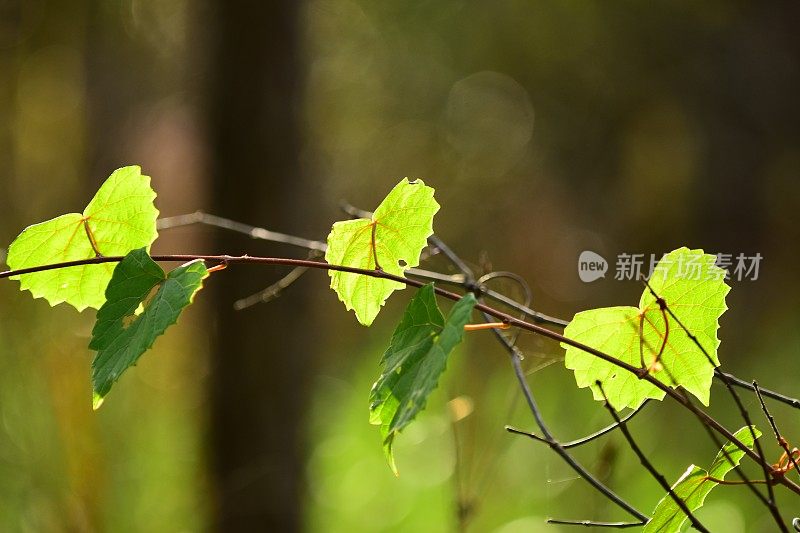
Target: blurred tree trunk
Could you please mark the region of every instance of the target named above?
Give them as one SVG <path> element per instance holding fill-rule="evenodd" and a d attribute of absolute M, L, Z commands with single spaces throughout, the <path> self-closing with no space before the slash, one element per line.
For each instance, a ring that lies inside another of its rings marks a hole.
<path fill-rule="evenodd" d="M 285 273 L 285 269 L 253 269 L 233 267 L 210 283 L 214 296 L 216 329 L 213 349 L 212 480 L 217 499 L 216 529 L 223 531 L 295 531 L 300 530 L 303 469 L 302 428 L 310 344 L 308 327 L 300 318 L 308 316 L 311 304 L 300 283 L 278 302 L 233 312 L 232 301 L 260 290 Z M 296 108 L 300 99 L 298 57 L 298 15 L 300 3 L 293 0 L 240 4 L 218 0 L 209 18 L 215 38 L 211 51 L 210 127 L 211 131 L 212 210 L 215 214 L 283 231 L 301 232 L 305 227 L 309 203 L 299 170 L 298 119 Z M 214 250 L 228 253 L 293 252 L 219 232 Z"/>
<path fill-rule="evenodd" d="M 142 72 L 150 57 L 141 50 L 130 36 L 119 37 L 125 31 L 120 11 L 102 0 L 90 0 L 89 5 L 89 22 L 86 35 L 87 107 L 89 119 L 87 125 L 88 142 L 87 147 L 87 185 L 84 196 L 90 197 L 110 174 L 115 169 L 127 164 L 140 164 L 147 170 L 147 162 L 130 160 L 130 135 L 125 129 L 136 109 L 151 96 L 153 85 L 158 82 L 150 78 L 143 79 Z"/>
<path fill-rule="evenodd" d="M 5 124 L 11 124 L 15 106 L 18 77 L 18 65 L 22 62 L 18 59 L 21 54 L 18 47 L 22 31 L 22 3 L 0 3 L 0 71 L 5 74 L 0 77 L 0 121 Z M 0 129 L 0 177 L 0 181 L 8 190 L 8 185 L 14 175 L 15 154 L 13 127 L 7 126 Z M 4 213 L 0 226 L 3 236 L 12 233 L 18 218 L 18 209 L 22 206 L 22 202 L 17 201 L 9 194 L 2 194 L 0 198 L 0 212 Z M 5 248 L 0 250 L 0 263 L 5 264 Z"/>

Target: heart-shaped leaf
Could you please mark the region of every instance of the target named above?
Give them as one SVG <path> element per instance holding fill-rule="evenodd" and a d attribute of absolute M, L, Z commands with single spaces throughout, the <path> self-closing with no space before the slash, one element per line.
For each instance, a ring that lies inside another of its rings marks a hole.
<path fill-rule="evenodd" d="M 421 252 L 433 232 L 432 221 L 440 206 L 434 199 L 434 189 L 425 185 L 422 180 L 411 181 L 405 178 L 388 194 L 375 211 L 371 219 L 357 219 L 335 223 L 328 237 L 328 246 L 325 257 L 327 263 L 366 269 L 380 268 L 389 273 L 402 276 L 407 269 L 418 265 Z M 404 288 L 403 283 L 351 273 L 330 270 L 331 285 L 348 310 L 353 309 L 360 323 L 369 326 L 393 291 Z"/>
<path fill-rule="evenodd" d="M 140 166 L 128 166 L 115 171 L 103 184 L 82 214 L 70 213 L 26 228 L 8 248 L 7 264 L 13 270 L 61 262 L 93 258 L 100 255 L 107 256 L 124 255 L 136 248 L 149 247 L 157 237 L 156 222 L 158 211 L 152 203 L 157 194 L 150 188 L 150 178 L 141 174 Z M 105 290 L 114 269 L 114 264 L 102 264 L 77 266 L 21 275 L 13 278 L 20 280 L 20 289 L 30 291 L 35 298 L 44 298 L 53 306 L 65 301 L 80 311 L 88 307 L 99 308 L 105 300 Z"/>
<path fill-rule="evenodd" d="M 578 312 L 564 331 L 565 336 L 599 350 L 632 365 L 648 369 L 649 373 L 667 385 L 683 387 L 697 397 L 703 404 L 708 405 L 714 368 L 703 353 L 686 333 L 666 311 L 662 311 L 655 297 L 645 288 L 638 307 L 614 307 Z M 724 282 L 725 271 L 715 265 L 715 256 L 683 247 L 665 255 L 656 267 L 649 283 L 656 294 L 662 298 L 688 331 L 695 335 L 715 364 L 720 364 L 717 355 L 719 318 L 726 309 L 725 297 L 730 289 Z M 573 370 L 579 387 L 591 387 L 595 400 L 602 401 L 604 396 L 594 383 L 600 381 L 611 405 L 618 410 L 626 407 L 637 408 L 646 398 L 663 399 L 665 393 L 653 385 L 618 367 L 581 350 L 562 343 L 566 350 L 565 366 Z"/>

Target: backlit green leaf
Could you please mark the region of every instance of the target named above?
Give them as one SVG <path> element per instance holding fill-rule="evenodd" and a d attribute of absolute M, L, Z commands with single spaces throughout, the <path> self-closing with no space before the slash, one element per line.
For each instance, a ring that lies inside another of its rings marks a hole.
<path fill-rule="evenodd" d="M 719 484 L 711 479 L 724 480 L 727 473 L 740 464 L 745 452 L 729 441 L 717 455 L 708 471 L 692 464 L 672 487 L 674 493 L 685 502 L 689 510 L 693 512 L 703 506 L 706 496 Z M 652 519 L 645 526 L 644 533 L 677 533 L 688 518 L 678 506 L 669 494 L 665 494 L 655 508 Z M 734 436 L 750 449 L 754 446 L 753 432 L 757 439 L 762 433 L 754 428 L 744 427 L 736 432 Z"/>
<path fill-rule="evenodd" d="M 406 177 L 391 191 L 375 211 L 371 219 L 358 219 L 335 223 L 328 237 L 328 246 L 325 257 L 328 263 L 373 270 L 377 266 L 389 273 L 402 276 L 407 269 L 418 265 L 421 252 L 433 231 L 432 222 L 439 205 L 434 198 L 434 189 L 425 185 L 422 180 L 409 182 Z M 351 273 L 338 272 L 330 270 L 331 285 L 348 310 L 353 309 L 360 323 L 370 326 L 391 293 L 395 290 L 405 288 L 403 283 Z"/>
<path fill-rule="evenodd" d="M 92 364 L 92 380 L 94 392 L 94 409 L 98 408 L 114 383 L 124 371 L 136 363 L 139 358 L 168 327 L 176 322 L 184 308 L 190 304 L 208 273 L 204 263 L 198 260 L 183 265 L 171 271 L 167 276 L 142 247 L 131 252 L 116 267 L 106 292 L 107 300 L 98 312 L 89 347 L 98 352 Z"/>
<path fill-rule="evenodd" d="M 596 309 L 577 313 L 564 332 L 565 336 L 599 350 L 637 367 L 649 367 L 651 375 L 670 386 L 680 385 L 699 399 L 703 404 L 708 405 L 714 369 L 702 352 L 669 314 L 662 313 L 653 295 L 645 288 L 638 307 L 616 307 Z M 708 352 L 715 364 L 719 364 L 717 349 L 720 342 L 717 337 L 718 319 L 726 309 L 725 297 L 730 289 L 724 282 L 724 270 L 714 265 L 716 256 L 683 247 L 665 255 L 655 269 L 650 284 L 655 291 Z M 579 387 L 591 387 L 595 400 L 603 400 L 603 396 L 595 384 L 597 380 L 601 381 L 610 403 L 617 410 L 627 407 L 636 408 L 647 398 L 663 399 L 664 392 L 634 375 L 581 350 L 562 343 L 566 350 L 565 366 L 573 370 Z"/>
<path fill-rule="evenodd" d="M 454 347 L 461 342 L 464 332 L 464 325 L 468 323 L 476 300 L 472 294 L 467 294 L 455 304 L 446 321 L 437 306 L 433 285 L 429 284 L 419 290 L 407 307 L 402 320 L 394 332 L 389 346 L 382 358 L 383 369 L 380 377 L 373 386 L 370 397 L 370 423 L 381 426 L 385 454 L 393 471 L 397 474 L 392 449 L 395 436 L 414 419 L 417 414 L 424 409 L 428 396 L 438 385 L 439 378 L 445 369 L 448 356 Z"/>
<path fill-rule="evenodd" d="M 156 223 L 158 212 L 152 203 L 156 195 L 150 187 L 150 178 L 141 174 L 140 166 L 130 166 L 116 170 L 103 184 L 82 214 L 70 213 L 26 228 L 9 247 L 6 264 L 13 270 L 53 263 L 92 258 L 100 254 L 104 256 L 124 255 L 135 248 L 148 247 L 157 238 Z M 65 301 L 80 311 L 88 307 L 99 308 L 105 300 L 105 290 L 114 269 L 114 264 L 104 264 L 77 266 L 18 276 L 21 290 L 29 290 L 35 298 L 44 297 L 52 306 Z"/>

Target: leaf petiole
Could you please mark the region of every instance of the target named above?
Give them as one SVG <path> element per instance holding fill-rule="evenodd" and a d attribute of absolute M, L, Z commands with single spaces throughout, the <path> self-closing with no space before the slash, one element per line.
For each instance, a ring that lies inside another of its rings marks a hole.
<path fill-rule="evenodd" d="M 472 324 L 466 324 L 464 327 L 464 331 L 476 331 L 492 329 L 500 329 L 504 330 L 508 329 L 512 326 L 505 322 L 488 322 L 490 323 Z"/>

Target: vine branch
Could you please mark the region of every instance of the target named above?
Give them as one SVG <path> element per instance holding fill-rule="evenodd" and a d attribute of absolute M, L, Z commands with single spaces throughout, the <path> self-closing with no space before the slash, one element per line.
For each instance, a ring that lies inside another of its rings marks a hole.
<path fill-rule="evenodd" d="M 567 442 L 561 444 L 566 449 L 582 446 L 599 438 L 620 427 L 620 423 L 616 422 L 589 435 Z M 508 432 L 525 436 L 537 441 L 545 443 L 547 442 L 544 438 L 531 432 L 528 432 L 508 425 L 504 427 Z M 627 422 L 639 413 L 652 399 L 648 398 L 638 407 L 620 419 L 623 423 Z"/>
<path fill-rule="evenodd" d="M 200 211 L 158 219 L 158 230 L 172 229 L 197 224 L 228 230 L 246 235 L 254 239 L 291 245 L 324 253 L 327 249 L 327 244 L 321 241 L 306 239 L 246 224 Z M 527 304 L 521 304 L 503 294 L 485 287 L 480 280 L 476 282 L 472 279 L 467 280 L 464 274 L 450 275 L 418 268 L 410 268 L 405 271 L 408 276 L 455 286 L 463 287 L 468 290 L 477 290 L 487 298 L 515 309 L 537 323 L 561 327 L 565 327 L 569 322 L 565 320 L 547 315 L 531 309 Z M 429 244 L 440 251 L 454 263 L 458 262 L 460 269 L 472 272 L 460 258 L 453 262 L 454 252 L 434 235 L 429 238 Z M 342 209 L 353 217 L 370 218 L 373 213 L 360 210 L 344 203 Z M 800 399 L 796 402 L 800 409 Z"/>
<path fill-rule="evenodd" d="M 676 494 L 666 479 L 652 464 L 641 450 L 633 438 L 625 422 L 619 416 L 617 412 L 610 403 L 602 386 L 602 382 L 598 380 L 596 383 L 604 399 L 604 404 L 623 434 L 631 449 L 637 457 L 642 465 L 652 476 L 667 493 L 681 510 L 688 518 L 695 529 L 699 531 L 709 533 L 708 529 L 697 519 L 687 505 L 685 501 Z"/>
<path fill-rule="evenodd" d="M 750 458 L 760 465 L 764 462 L 763 458 L 740 441 L 726 428 L 715 419 L 695 406 L 671 387 L 649 375 L 642 376 L 640 369 L 601 351 L 537 324 L 523 320 L 485 304 L 478 302 L 475 308 L 509 324 L 574 347 L 610 363 L 647 381 L 696 414 L 707 426 L 723 436 L 739 448 Z M 327 263 L 319 261 L 276 257 L 270 257 L 192 254 L 173 254 L 169 255 L 154 255 L 151 259 L 161 262 L 186 262 L 199 259 L 216 263 L 239 264 L 283 265 L 295 267 L 302 266 L 316 269 L 337 271 L 358 274 L 395 281 L 418 288 L 426 285 L 421 281 L 400 276 L 382 271 L 365 269 Z M 26 274 L 76 266 L 119 262 L 123 260 L 124 256 L 109 256 L 70 261 L 0 272 L 0 279 Z M 433 287 L 437 295 L 455 301 L 461 298 L 460 294 L 438 287 Z M 778 481 L 800 496 L 800 486 L 783 476 Z"/>

